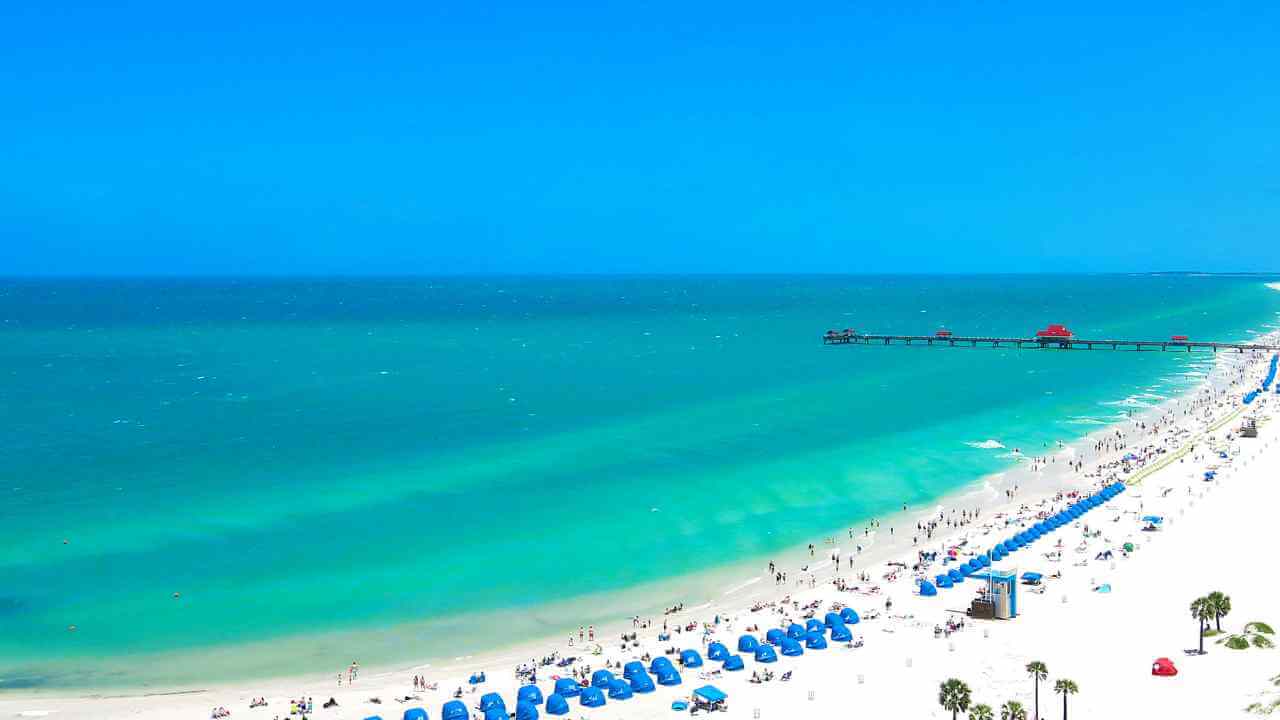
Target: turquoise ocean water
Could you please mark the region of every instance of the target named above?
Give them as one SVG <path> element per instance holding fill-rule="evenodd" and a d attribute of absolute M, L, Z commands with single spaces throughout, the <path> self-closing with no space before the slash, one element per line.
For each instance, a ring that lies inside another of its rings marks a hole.
<path fill-rule="evenodd" d="M 678 593 L 687 574 L 757 559 L 910 503 L 925 503 L 1010 464 L 1007 452 L 967 445 L 990 438 L 1025 449 L 1080 436 L 1124 411 L 1186 388 L 1205 359 L 1177 353 L 1059 352 L 821 346 L 824 329 L 1023 335 L 1058 321 L 1087 336 L 1245 338 L 1276 320 L 1280 296 L 1255 278 L 1117 276 L 522 278 L 316 281 L 4 281 L 0 295 L 0 689 L 181 685 L 252 675 L 337 671 L 354 657 L 367 665 L 475 652 L 499 641 L 563 634 L 687 598 L 626 594 L 653 580 Z"/>

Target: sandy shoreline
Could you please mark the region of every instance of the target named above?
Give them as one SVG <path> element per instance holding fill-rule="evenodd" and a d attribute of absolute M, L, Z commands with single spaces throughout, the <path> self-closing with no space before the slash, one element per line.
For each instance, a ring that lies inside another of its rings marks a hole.
<path fill-rule="evenodd" d="M 913 508 L 882 520 L 880 536 L 855 562 L 854 569 L 835 573 L 826 555 L 840 547 L 843 563 L 858 540 L 839 536 L 831 546 L 819 543 L 811 560 L 803 550 L 777 556 L 778 565 L 789 572 L 788 583 L 776 587 L 772 578 L 741 577 L 736 591 L 666 618 L 669 622 L 709 621 L 717 614 L 726 619 L 712 634 L 731 643 L 746 624 L 760 624 L 762 631 L 777 624 L 782 615 L 747 610 L 755 603 L 777 602 L 786 594 L 801 603 L 817 601 L 824 607 L 836 598 L 862 611 L 882 607 L 886 597 L 894 600 L 893 614 L 915 615 L 912 619 L 867 621 L 853 629 L 866 638 L 866 646 L 853 651 L 834 647 L 825 654 L 811 653 L 774 666 L 777 670 L 795 669 L 798 679 L 787 685 L 748 686 L 745 681 L 756 666 L 748 659 L 747 672 L 715 680 L 731 694 L 731 716 L 749 717 L 747 707 L 764 709 L 763 717 L 781 717 L 784 703 L 801 701 L 827 706 L 825 697 L 847 683 L 851 671 L 869 678 L 887 673 L 896 657 L 897 679 L 884 678 L 885 687 L 931 700 L 937 684 L 920 678 L 935 659 L 941 667 L 956 665 L 951 674 L 963 676 L 964 646 L 981 653 L 993 676 L 989 684 L 998 688 L 996 660 L 1012 675 L 1020 675 L 1017 647 L 1031 636 L 1011 628 L 1031 626 L 1047 633 L 1069 627 L 1075 602 L 1088 606 L 1098 599 L 1086 587 L 1100 576 L 1120 573 L 1111 569 L 1064 567 L 1063 595 L 1072 597 L 1072 606 L 1046 602 L 1048 595 L 1031 598 L 1024 618 L 1010 623 L 981 623 L 953 636 L 944 652 L 927 629 L 967 604 L 968 591 L 956 589 L 932 599 L 914 597 L 909 571 L 892 583 L 883 579 L 884 563 L 892 559 L 914 563 L 914 551 L 908 537 L 922 516 L 936 517 L 932 509 Z M 569 648 L 564 641 L 547 639 L 430 667 L 421 665 L 363 673 L 354 687 L 336 688 L 333 676 L 275 679 L 261 683 L 239 682 L 213 688 L 162 694 L 66 697 L 67 693 L 7 693 L 0 701 L 0 716 L 35 716 L 27 713 L 47 713 L 55 717 L 208 717 L 210 708 L 224 705 L 233 711 L 232 717 L 287 715 L 289 697 L 311 696 L 317 707 L 316 717 L 359 718 L 378 713 L 386 717 L 397 716 L 404 708 L 422 705 L 435 718 L 451 689 L 463 684 L 472 670 L 484 669 L 490 677 L 483 690 L 502 692 L 510 701 L 517 683 L 510 669 L 516 664 L 557 650 L 562 654 L 581 654 L 582 647 Z M 1024 466 L 982 481 L 938 502 L 949 509 L 983 507 L 979 522 L 939 532 L 917 549 L 944 549 L 961 535 L 969 536 L 976 547 L 996 530 L 983 531 L 983 525 L 1022 506 L 1039 507 L 1062 491 L 1096 487 L 1101 478 L 1064 471 L 1066 458 L 1085 461 L 1087 470 L 1097 462 L 1110 462 L 1139 444 L 1136 427 L 1165 415 L 1183 410 L 1205 391 L 1220 393 L 1219 418 L 1239 412 L 1237 394 L 1257 380 L 1263 359 L 1255 357 L 1248 370 L 1248 378 L 1215 389 L 1204 383 L 1183 396 L 1144 410 L 1126 423 L 1104 426 L 1068 448 L 1053 449 L 1064 462 L 1053 462 L 1049 472 L 1035 472 Z M 689 671 L 684 685 L 591 711 L 574 706 L 571 716 L 646 717 L 672 714 L 667 707 L 672 698 L 685 695 L 702 683 Z M 669 643 L 658 643 L 655 637 L 664 618 L 658 615 L 653 628 L 639 631 L 642 650 L 658 653 L 667 646 L 704 648 L 702 632 L 674 635 Z M 605 654 L 586 658 L 594 670 L 606 660 L 621 661 L 640 654 L 640 650 L 618 651 L 617 634 L 633 630 L 628 626 L 596 628 Z M 838 575 L 851 582 L 857 572 L 871 572 L 882 592 L 866 596 L 835 591 L 830 582 Z M 1185 451 L 1186 457 L 1142 479 L 1144 488 L 1186 481 L 1186 460 L 1196 453 Z M 421 700 L 401 705 L 392 699 L 413 693 L 410 677 L 417 674 L 440 684 L 440 690 L 421 693 Z M 1110 452 L 1092 453 L 1089 446 L 1121 428 L 1134 444 Z M 1276 428 L 1265 425 L 1263 435 L 1246 448 L 1271 447 Z M 1221 357 L 1219 379 L 1239 373 L 1232 357 Z M 1203 426 L 1202 412 L 1182 417 L 1177 427 Z M 1167 428 L 1165 441 L 1179 442 L 1178 449 L 1186 448 L 1188 436 Z M 806 565 L 813 584 L 797 587 L 796 574 Z M 266 696 L 269 707 L 249 711 L 249 698 Z M 1254 467 L 1280 465 L 1274 457 L 1249 459 Z M 334 710 L 319 710 L 320 703 L 334 695 L 341 704 Z M 551 674 L 565 669 L 542 668 L 538 683 L 545 688 Z M 985 698 L 982 679 L 968 677 L 977 697 Z M 1019 489 L 1011 502 L 995 502 L 1015 484 Z M 1179 535 L 1181 519 L 1156 540 Z M 883 540 L 888 527 L 895 527 L 894 543 Z M 1272 398 L 1266 396 L 1250 408 L 1266 408 Z M 1181 614 L 1187 601 L 1179 596 L 1173 604 Z M 1058 535 L 1076 537 L 1080 532 L 1063 528 Z M 1229 483 L 1233 470 L 1211 486 Z M 1134 567 L 1146 556 L 1140 552 L 1133 557 Z M 1047 548 L 1047 540 L 1036 546 L 1036 555 Z M 381 697 L 381 706 L 367 702 L 369 697 Z M 1199 518 L 1202 524 L 1214 525 L 1214 518 Z M 984 651 L 975 637 L 990 641 Z M 1125 493 L 1143 502 L 1141 492 Z M 1185 623 L 1176 627 L 1185 637 Z M 1278 618 L 1247 618 L 1275 622 Z M 1054 668 L 1052 657 L 1041 657 Z M 738 701 L 755 695 L 759 700 Z M 814 683 L 826 677 L 826 686 Z M 472 706 L 476 697 L 464 698 Z M 908 669 L 905 657 L 914 661 Z"/>

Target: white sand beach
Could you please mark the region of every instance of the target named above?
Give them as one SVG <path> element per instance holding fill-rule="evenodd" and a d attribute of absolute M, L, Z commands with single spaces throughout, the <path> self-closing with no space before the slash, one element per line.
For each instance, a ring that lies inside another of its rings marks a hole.
<path fill-rule="evenodd" d="M 554 678 L 693 647 L 705 656 L 706 644 L 717 639 L 736 649 L 740 634 L 755 635 L 847 605 L 863 617 L 851 630 L 859 648 L 838 643 L 764 666 L 744 653 L 745 671 L 708 675 L 719 663 L 682 671 L 683 684 L 592 709 L 572 701 L 568 717 L 610 720 L 677 717 L 670 704 L 709 682 L 728 694 L 728 718 L 847 717 L 950 718 L 937 701 L 939 683 L 953 676 L 969 684 L 974 702 L 995 707 L 1014 699 L 1031 711 L 1033 687 L 1024 667 L 1032 659 L 1046 663 L 1050 675 L 1040 689 L 1041 717 L 1062 718 L 1062 699 L 1051 692 L 1055 680 L 1069 677 L 1080 689 L 1069 699 L 1070 717 L 1241 717 L 1280 669 L 1277 650 L 1231 650 L 1206 637 L 1207 655 L 1195 655 L 1197 624 L 1187 609 L 1192 600 L 1215 590 L 1229 594 L 1233 607 L 1222 629 L 1237 633 L 1247 621 L 1280 622 L 1266 549 L 1277 544 L 1271 514 L 1280 504 L 1280 426 L 1273 419 L 1280 400 L 1272 391 L 1243 406 L 1240 397 L 1260 382 L 1271 356 L 1223 354 L 1218 361 L 1219 386 L 1206 384 L 1121 426 L 1106 427 L 1051 459 L 1057 471 L 1041 483 L 995 487 L 948 502 L 943 510 L 914 508 L 881 524 L 881 533 L 895 525 L 896 544 L 883 543 L 849 563 L 847 546 L 837 568 L 829 561 L 839 543 L 817 546 L 812 561 L 801 551 L 778 565 L 790 575 L 780 586 L 767 576 L 718 603 L 655 618 L 649 628 L 597 627 L 599 655 L 559 638 L 457 662 L 449 667 L 413 667 L 363 674 L 338 688 L 333 675 L 239 684 L 171 695 L 76 697 L 13 693 L 0 699 L 0 717 L 202 719 L 225 707 L 233 718 L 287 718 L 292 698 L 312 698 L 315 719 L 356 720 L 376 715 L 390 720 L 419 705 L 434 719 L 458 687 L 474 718 L 481 693 L 500 692 L 515 717 L 516 666 L 553 653 L 581 658 L 570 667 L 538 667 L 538 684 L 546 694 Z M 955 552 L 963 561 L 1070 503 L 1072 493 L 1089 493 L 1116 479 L 1128 483 L 1127 492 L 994 565 L 998 568 L 1045 574 L 1043 594 L 1019 585 L 1019 616 L 1010 620 L 968 620 L 964 614 L 981 583 L 973 579 L 928 598 L 916 594 L 917 577 L 933 578 L 941 564 L 923 565 L 917 551 Z M 927 517 L 940 521 L 939 529 L 913 547 L 914 523 Z M 1152 661 L 1169 657 L 1180 671 L 1176 677 L 1152 677 Z M 1237 431 L 1246 416 L 1258 419 L 1258 438 L 1240 437 Z M 665 623 L 690 624 L 696 629 L 658 640 Z M 1144 531 L 1144 515 L 1162 516 L 1160 530 Z M 412 677 L 422 676 L 437 689 L 414 690 Z M 637 643 L 622 650 L 618 637 L 635 631 Z M 983 498 L 977 519 L 958 522 L 977 502 Z M 770 670 L 775 679 L 753 684 L 752 674 Z M 470 686 L 468 676 L 483 669 L 487 682 Z M 1088 446 L 1114 437 L 1112 444 L 1090 454 Z M 963 628 L 943 633 L 936 630 L 963 619 Z M 1078 472 L 1061 471 L 1068 461 L 1084 463 Z M 266 707 L 248 707 L 257 696 L 267 699 Z M 331 696 L 338 706 L 321 708 Z M 1095 559 L 1109 549 L 1113 559 Z"/>

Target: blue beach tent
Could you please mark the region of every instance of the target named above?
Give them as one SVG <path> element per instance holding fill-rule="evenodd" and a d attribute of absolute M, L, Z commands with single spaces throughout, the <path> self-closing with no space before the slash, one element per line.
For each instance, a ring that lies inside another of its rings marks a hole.
<path fill-rule="evenodd" d="M 738 655 L 732 655 L 726 658 L 722 666 L 725 671 L 738 671 L 743 670 L 744 666 L 743 659 Z"/>
<path fill-rule="evenodd" d="M 500 708 L 505 709 L 505 703 L 499 694 L 495 692 L 483 694 L 479 703 L 479 708 L 482 713 L 486 712 L 492 708 Z"/>
<path fill-rule="evenodd" d="M 695 668 L 703 666 L 702 658 L 697 651 L 690 649 L 685 649 L 680 654 L 680 659 L 681 665 L 687 668 Z"/>
<path fill-rule="evenodd" d="M 548 715 L 566 715 L 570 710 L 567 699 L 563 696 L 557 693 L 553 693 L 547 698 L 544 709 Z M 468 716 L 464 715 L 458 720 L 467 720 Z"/>
<path fill-rule="evenodd" d="M 646 693 L 653 692 L 655 688 L 652 678 L 647 673 L 643 672 L 633 675 L 630 679 L 631 688 L 634 693 Z"/>
<path fill-rule="evenodd" d="M 846 607 L 840 610 L 840 616 L 844 623 L 848 625 L 854 625 L 860 623 L 860 618 L 857 612 L 851 608 Z"/>
<path fill-rule="evenodd" d="M 599 687 L 590 687 L 583 690 L 580 695 L 580 704 L 584 707 L 599 707 L 604 706 L 606 702 L 604 693 Z"/>
<path fill-rule="evenodd" d="M 802 639 L 806 631 L 802 625 L 794 623 L 787 628 L 787 637 L 794 639 Z"/>
<path fill-rule="evenodd" d="M 851 632 L 847 626 L 843 625 L 832 627 L 830 634 L 831 642 L 851 642 L 852 638 Z M 933 594 L 936 595 L 937 589 L 933 590 Z"/>
<path fill-rule="evenodd" d="M 517 695 L 517 704 L 521 701 L 527 701 L 537 705 L 542 703 L 544 698 L 539 688 L 535 685 L 526 685 L 519 688 Z"/>
<path fill-rule="evenodd" d="M 779 645 L 786 636 L 784 630 L 777 628 L 767 630 L 766 637 L 766 642 L 772 645 Z"/>
<path fill-rule="evenodd" d="M 424 708 L 419 707 L 415 708 L 411 708 L 406 710 L 402 716 L 402 720 L 427 720 L 428 716 Z"/>
<path fill-rule="evenodd" d="M 826 649 L 828 645 L 824 636 L 820 633 L 807 633 L 806 640 L 806 648 L 813 650 L 819 650 Z"/>
<path fill-rule="evenodd" d="M 951 569 L 953 570 L 948 571 L 947 576 L 953 583 L 957 584 L 962 583 L 964 579 L 960 572 L 955 569 Z"/>
<path fill-rule="evenodd" d="M 537 708 L 537 703 L 527 700 L 522 700 L 517 703 L 516 712 L 516 720 L 538 720 L 539 714 Z"/>
<path fill-rule="evenodd" d="M 571 678 L 561 678 L 556 681 L 554 688 L 554 693 L 566 699 L 577 696 L 580 692 L 581 688 L 577 681 Z"/>
<path fill-rule="evenodd" d="M 797 640 L 793 638 L 785 638 L 781 647 L 781 654 L 784 656 L 799 656 L 803 654 L 803 648 Z"/>
<path fill-rule="evenodd" d="M 844 624 L 844 620 L 838 613 L 832 612 L 828 612 L 824 617 L 824 623 L 827 628 L 831 628 L 836 624 Z"/>
<path fill-rule="evenodd" d="M 777 661 L 777 655 L 774 649 L 771 645 L 762 645 L 756 649 L 754 657 L 755 661 L 761 663 L 771 663 Z"/>
<path fill-rule="evenodd" d="M 980 567 L 985 568 L 991 566 L 991 559 L 988 554 L 983 554 L 978 555 L 976 559 Z"/>
<path fill-rule="evenodd" d="M 937 589 L 933 584 L 926 580 L 921 580 L 919 584 L 919 595 L 926 597 L 937 596 Z M 839 641 L 833 628 L 832 637 L 832 641 Z"/>
<path fill-rule="evenodd" d="M 630 684 L 626 681 L 620 679 L 616 679 L 610 683 L 608 690 L 608 698 L 612 700 L 623 700 L 633 698 L 633 692 Z"/>
<path fill-rule="evenodd" d="M 629 680 L 633 675 L 645 672 L 645 668 L 642 662 L 638 661 L 630 661 L 624 665 L 623 672 L 623 677 Z"/>
<path fill-rule="evenodd" d="M 726 646 L 717 641 L 718 642 L 713 642 L 708 646 L 707 657 L 712 660 L 722 661 L 724 659 L 730 654 Z"/>
<path fill-rule="evenodd" d="M 823 632 L 825 629 L 825 625 L 816 619 L 808 619 L 805 624 L 805 634 L 813 632 Z"/>
<path fill-rule="evenodd" d="M 737 648 L 739 652 L 753 653 L 760 644 L 756 637 L 749 635 L 742 635 L 739 639 Z"/>
<path fill-rule="evenodd" d="M 674 667 L 667 667 L 661 669 L 657 674 L 657 684 L 665 686 L 672 686 L 681 684 L 681 677 Z"/>
<path fill-rule="evenodd" d="M 364 719 L 366 720 L 382 720 L 381 716 L 370 716 L 366 718 Z"/>
<path fill-rule="evenodd" d="M 674 666 L 670 659 L 664 656 L 658 656 L 651 661 L 649 672 L 655 673 L 662 669 L 667 668 L 674 669 Z"/>
<path fill-rule="evenodd" d="M 1024 572 L 1021 576 L 1021 580 L 1031 583 L 1039 582 L 1042 578 L 1042 574 L 1037 572 Z"/>
<path fill-rule="evenodd" d="M 937 578 L 937 588 L 947 589 L 951 588 L 955 585 L 950 578 L 946 575 L 939 575 Z"/>
<path fill-rule="evenodd" d="M 509 715 L 505 709 L 501 707 L 493 707 L 484 712 L 484 720 L 510 720 Z"/>
<path fill-rule="evenodd" d="M 591 679 L 591 686 L 598 688 L 607 688 L 615 678 L 612 672 L 602 669 L 594 672 Z"/>
<path fill-rule="evenodd" d="M 442 707 L 441 716 L 442 720 L 469 720 L 470 716 L 469 711 L 464 703 L 458 700 L 452 700 L 445 703 Z"/>

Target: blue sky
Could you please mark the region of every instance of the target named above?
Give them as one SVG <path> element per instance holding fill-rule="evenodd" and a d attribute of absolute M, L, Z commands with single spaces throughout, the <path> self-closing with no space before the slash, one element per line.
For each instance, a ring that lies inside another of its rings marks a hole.
<path fill-rule="evenodd" d="M 1045 10 L 1023 3 L 553 3 L 219 3 L 4 3 L 0 16 L 0 274 L 331 274 L 542 272 L 763 272 L 1275 270 L 1280 222 L 1280 3 L 1084 5 Z"/>

